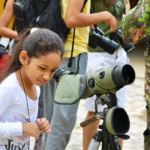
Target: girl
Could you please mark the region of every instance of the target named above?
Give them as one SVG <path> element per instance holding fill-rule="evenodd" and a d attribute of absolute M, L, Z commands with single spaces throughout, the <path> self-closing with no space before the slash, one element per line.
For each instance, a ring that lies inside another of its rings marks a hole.
<path fill-rule="evenodd" d="M 19 37 L 13 48 L 13 53 L 10 59 L 8 67 L 6 68 L 0 76 L 0 122 L 0 150 L 12 150 L 18 149 L 25 150 L 29 150 L 28 142 L 29 140 L 29 136 L 36 137 L 34 138 L 38 139 L 41 131 L 46 134 L 50 132 L 50 126 L 48 120 L 44 118 L 38 119 L 36 120 L 38 108 L 38 100 L 40 93 L 40 86 L 49 81 L 53 76 L 61 61 L 64 52 L 63 48 L 63 44 L 61 40 L 58 35 L 51 31 L 47 29 L 43 29 L 31 28 L 33 29 L 28 29 L 21 35 Z"/>

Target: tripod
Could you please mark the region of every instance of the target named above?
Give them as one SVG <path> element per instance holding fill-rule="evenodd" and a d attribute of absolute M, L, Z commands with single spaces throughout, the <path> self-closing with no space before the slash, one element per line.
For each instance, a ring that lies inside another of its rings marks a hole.
<path fill-rule="evenodd" d="M 101 146 L 99 145 L 102 144 L 102 150 L 121 150 L 120 145 L 119 147 L 119 142 L 117 136 L 113 135 L 110 134 L 107 130 L 105 125 L 105 121 L 104 120 L 102 125 L 99 125 L 99 129 L 101 130 L 97 131 L 97 132 L 92 139 L 88 148 L 88 150 L 99 150 L 97 149 Z"/>
<path fill-rule="evenodd" d="M 103 121 L 103 122 L 100 126 L 99 124 L 99 129 L 94 136 L 91 141 L 89 145 L 88 150 L 98 150 L 101 145 L 101 150 L 121 150 L 121 149 L 119 145 L 118 136 L 122 138 L 127 139 L 130 137 L 126 135 L 123 135 L 128 131 L 129 127 L 128 117 L 127 117 L 125 112 L 123 108 L 115 107 L 117 104 L 117 99 L 115 94 L 109 94 L 105 95 L 97 96 L 95 103 L 95 115 L 92 117 L 84 121 L 80 124 L 82 128 L 90 124 L 99 119 L 102 119 Z M 101 103 L 102 104 L 106 104 L 108 107 L 103 110 L 103 114 L 102 112 L 101 114 L 97 112 L 97 105 Z M 119 118 L 120 120 L 120 116 L 125 118 L 123 118 L 125 122 L 118 122 Z M 124 123 L 125 125 L 126 126 L 122 126 Z M 111 111 L 112 110 L 114 111 Z M 119 114 L 120 112 L 120 115 Z M 109 117 L 110 116 L 112 117 Z M 120 126 L 121 124 L 121 127 Z"/>

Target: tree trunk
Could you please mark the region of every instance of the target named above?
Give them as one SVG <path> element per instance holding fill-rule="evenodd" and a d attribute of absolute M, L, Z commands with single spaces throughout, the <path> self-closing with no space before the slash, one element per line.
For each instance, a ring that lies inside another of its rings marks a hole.
<path fill-rule="evenodd" d="M 142 42 L 145 37 L 150 36 L 150 0 L 139 0 L 138 4 L 128 12 L 122 23 L 122 37 L 125 43 L 130 43 L 136 44 Z"/>

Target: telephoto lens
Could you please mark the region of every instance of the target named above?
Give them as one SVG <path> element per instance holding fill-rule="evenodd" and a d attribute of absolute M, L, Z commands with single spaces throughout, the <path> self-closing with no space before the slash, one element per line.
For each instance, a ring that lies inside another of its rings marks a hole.
<path fill-rule="evenodd" d="M 118 43 L 118 41 L 126 52 L 129 52 L 135 48 L 134 44 L 129 44 L 124 42 L 122 38 L 121 29 L 117 29 L 116 31 L 110 34 L 110 36 L 111 40 L 112 40 Z"/>
<path fill-rule="evenodd" d="M 96 29 L 94 26 L 90 33 L 89 38 L 89 46 L 93 48 L 96 48 L 98 46 L 100 47 L 110 54 L 112 54 L 118 49 L 118 45 L 115 41 L 111 40 L 104 36 L 103 36 L 104 34 L 102 30 L 101 30 L 97 27 Z"/>

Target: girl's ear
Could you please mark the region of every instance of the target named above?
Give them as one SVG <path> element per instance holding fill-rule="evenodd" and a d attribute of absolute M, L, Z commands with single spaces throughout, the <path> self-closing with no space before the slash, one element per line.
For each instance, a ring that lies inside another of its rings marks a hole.
<path fill-rule="evenodd" d="M 19 59 L 22 65 L 27 65 L 29 62 L 29 57 L 26 51 L 24 50 L 22 51 L 21 52 L 19 56 Z"/>

